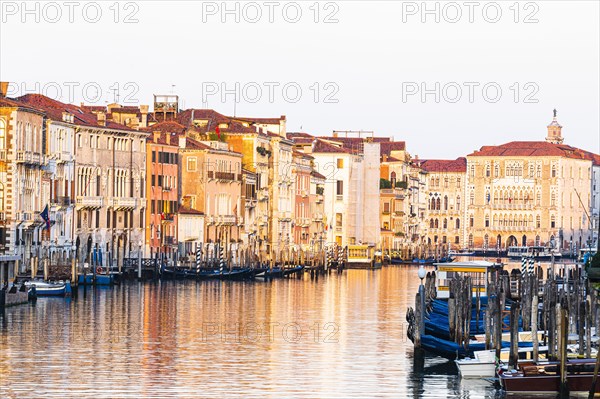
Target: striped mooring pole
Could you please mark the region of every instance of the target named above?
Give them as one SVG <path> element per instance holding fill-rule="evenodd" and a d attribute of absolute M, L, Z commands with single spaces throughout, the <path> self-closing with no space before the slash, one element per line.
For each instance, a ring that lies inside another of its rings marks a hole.
<path fill-rule="evenodd" d="M 224 255 L 224 250 L 223 245 L 222 247 L 220 243 L 219 246 L 219 268 L 220 274 L 222 274 L 224 269 L 225 264 Z"/>
<path fill-rule="evenodd" d="M 535 260 L 533 256 L 532 255 L 529 259 L 528 270 L 529 274 L 533 275 L 535 266 L 534 267 Z"/>
<path fill-rule="evenodd" d="M 521 274 L 524 275 L 527 271 L 527 258 L 524 256 L 522 256 L 521 270 Z"/>
<path fill-rule="evenodd" d="M 195 257 L 196 269 L 196 273 L 199 273 L 200 271 L 202 260 L 202 243 L 200 243 L 196 250 Z"/>

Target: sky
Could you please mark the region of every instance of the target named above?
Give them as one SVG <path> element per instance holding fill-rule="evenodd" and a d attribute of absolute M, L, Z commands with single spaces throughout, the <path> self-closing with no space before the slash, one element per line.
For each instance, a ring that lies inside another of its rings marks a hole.
<path fill-rule="evenodd" d="M 9 96 L 38 92 L 61 101 L 102 105 L 116 101 L 126 105 L 153 104 L 153 94 L 178 94 L 181 108 L 210 108 L 227 115 L 262 117 L 287 116 L 287 130 L 328 136 L 333 130 L 367 131 L 407 142 L 408 152 L 424 159 L 454 159 L 481 147 L 516 140 L 543 140 L 556 107 L 566 143 L 600 154 L 600 59 L 599 1 L 498 1 L 494 2 L 380 1 L 258 1 L 254 2 L 218 1 L 82 1 L 30 2 L 0 1 L 0 80 L 10 82 Z"/>

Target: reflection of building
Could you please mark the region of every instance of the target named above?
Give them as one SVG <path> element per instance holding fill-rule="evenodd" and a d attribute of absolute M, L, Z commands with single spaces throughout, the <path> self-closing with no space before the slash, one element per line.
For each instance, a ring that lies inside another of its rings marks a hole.
<path fill-rule="evenodd" d="M 147 252 L 151 258 L 163 258 L 174 259 L 177 249 L 178 233 L 179 179 L 179 139 L 184 127 L 175 122 L 160 122 L 145 130 L 151 133 L 147 140 L 147 168 L 146 188 L 148 202 L 146 210 L 147 227 L 145 234 L 145 240 Z"/>
<path fill-rule="evenodd" d="M 457 249 L 462 248 L 464 223 L 463 217 L 464 213 L 464 202 L 466 159 L 461 157 L 455 160 L 421 160 L 420 164 L 422 169 L 427 172 L 427 209 L 425 226 L 424 230 L 426 234 L 426 244 L 431 252 L 438 256 L 445 256 L 448 250 L 452 248 Z"/>
<path fill-rule="evenodd" d="M 47 168 L 45 157 L 46 147 L 46 133 L 44 125 L 44 113 L 39 109 L 26 103 L 5 98 L 6 84 L 0 84 L 0 274 L 5 281 L 14 276 L 16 263 L 20 262 L 19 271 L 24 272 L 32 267 L 39 267 L 42 255 L 42 242 L 48 239 L 43 234 L 45 224 L 39 215 L 49 202 L 49 179 L 43 169 Z"/>
<path fill-rule="evenodd" d="M 555 117 L 548 127 L 548 136 L 545 141 L 523 142 L 512 142 L 497 146 L 486 146 L 467 156 L 465 203 L 466 207 L 466 228 L 468 232 L 464 245 L 470 247 L 504 249 L 512 245 L 547 245 L 553 243 L 555 247 L 569 251 L 586 246 L 586 242 L 592 234 L 585 212 L 590 203 L 591 189 L 590 184 L 593 154 L 562 144 L 561 127 Z"/>

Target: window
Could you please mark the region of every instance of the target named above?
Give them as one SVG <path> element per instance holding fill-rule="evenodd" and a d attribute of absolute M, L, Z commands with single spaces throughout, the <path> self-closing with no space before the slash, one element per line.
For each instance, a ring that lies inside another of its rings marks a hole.
<path fill-rule="evenodd" d="M 552 216 L 551 217 L 551 226 L 549 227 L 554 228 L 556 227 L 556 220 L 554 215 Z"/>
<path fill-rule="evenodd" d="M 107 223 L 107 228 L 111 228 L 111 211 L 109 210 L 108 209 L 106 213 Z"/>
<path fill-rule="evenodd" d="M 6 132 L 5 125 L 3 120 L 0 120 L 0 150 L 3 150 L 7 148 L 6 143 Z M 0 208 L 3 209 L 3 208 L 4 207 Z"/>
<path fill-rule="evenodd" d="M 389 213 L 390 211 L 390 203 L 388 202 L 384 202 L 384 208 L 383 212 L 385 213 Z"/>
<path fill-rule="evenodd" d="M 455 236 L 454 244 L 455 242 L 455 244 L 459 244 L 460 242 L 460 238 L 459 236 Z"/>
<path fill-rule="evenodd" d="M 537 217 L 536 215 L 536 228 L 540 228 L 541 226 L 541 218 L 539 214 Z"/>
<path fill-rule="evenodd" d="M 490 222 L 489 217 L 489 215 L 486 215 L 485 218 L 485 227 L 489 227 Z"/>
<path fill-rule="evenodd" d="M 458 217 L 455 222 L 456 229 L 460 229 L 460 220 Z"/>
<path fill-rule="evenodd" d="M 337 168 L 339 169 L 343 169 L 344 162 L 342 161 L 345 161 L 341 158 L 338 158 L 337 161 Z"/>
<path fill-rule="evenodd" d="M 195 157 L 191 157 L 187 159 L 187 171 L 189 172 L 193 172 L 197 171 L 197 158 Z"/>
<path fill-rule="evenodd" d="M 342 227 L 343 218 L 342 220 L 342 214 L 340 213 L 336 213 L 336 227 L 342 228 L 340 227 Z"/>
<path fill-rule="evenodd" d="M 447 229 L 448 225 L 448 222 L 446 218 L 444 218 L 443 223 L 443 228 L 446 229 Z"/>
<path fill-rule="evenodd" d="M 446 195 L 444 198 L 444 210 L 448 210 L 448 198 Z"/>
<path fill-rule="evenodd" d="M 95 227 L 98 228 L 100 227 L 100 211 L 98 210 L 96 210 L 95 215 Z"/>
<path fill-rule="evenodd" d="M 461 200 L 460 196 L 457 196 L 456 201 L 456 210 L 459 211 L 460 211 L 461 207 Z"/>
<path fill-rule="evenodd" d="M 474 227 L 474 217 L 472 216 L 471 215 L 469 223 L 470 227 Z"/>
<path fill-rule="evenodd" d="M 342 196 L 343 194 L 343 181 L 339 180 L 337 180 L 336 185 L 336 195 L 338 196 Z"/>

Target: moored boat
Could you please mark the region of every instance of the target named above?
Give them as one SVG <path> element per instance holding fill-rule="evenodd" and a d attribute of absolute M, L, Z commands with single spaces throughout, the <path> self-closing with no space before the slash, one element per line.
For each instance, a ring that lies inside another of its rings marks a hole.
<path fill-rule="evenodd" d="M 24 282 L 29 289 L 35 287 L 35 292 L 38 297 L 43 296 L 64 296 L 71 293 L 71 287 L 69 282 L 62 282 L 54 283 L 36 280 Z"/>
<path fill-rule="evenodd" d="M 527 394 L 548 395 L 556 395 L 560 389 L 560 364 L 557 362 L 531 362 L 519 364 L 519 370 L 514 370 L 504 371 L 499 373 L 499 379 L 502 389 L 509 394 L 516 394 L 523 395 Z M 568 359 L 566 362 L 566 377 L 569 393 L 585 392 L 589 392 L 594 374 L 595 359 Z M 600 384 L 596 384 L 595 391 L 596 394 L 600 393 Z"/>

